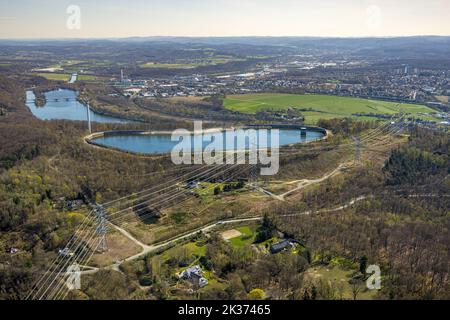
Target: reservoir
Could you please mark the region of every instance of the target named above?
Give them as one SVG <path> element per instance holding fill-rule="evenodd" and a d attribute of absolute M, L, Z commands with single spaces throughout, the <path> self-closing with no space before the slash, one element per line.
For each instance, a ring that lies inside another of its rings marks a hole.
<path fill-rule="evenodd" d="M 107 132 L 102 136 L 92 138 L 89 142 L 96 145 L 115 149 L 127 152 L 146 154 L 159 154 L 170 153 L 179 142 L 179 140 L 173 142 L 170 134 L 156 133 L 109 133 Z M 305 134 L 302 135 L 300 129 L 279 129 L 279 146 L 283 146 L 300 143 L 304 143 L 321 139 L 325 136 L 325 131 L 316 129 L 307 129 Z M 237 138 L 234 139 L 234 144 L 226 145 L 226 131 L 219 131 L 214 134 L 206 132 L 203 133 L 203 139 L 201 133 L 190 135 L 190 142 L 191 150 L 196 151 L 200 151 L 198 147 L 194 149 L 194 139 L 198 138 L 202 139 L 202 149 L 204 150 L 206 146 L 210 145 L 215 138 L 213 136 L 221 135 L 220 139 L 223 143 L 218 144 L 222 147 L 215 149 L 218 151 L 223 151 L 238 150 L 237 145 Z M 259 148 L 269 147 L 273 130 L 268 129 L 266 143 L 258 141 L 256 142 Z M 245 141 L 245 148 L 248 149 L 250 144 L 248 137 Z M 255 130 L 259 135 L 260 128 Z"/>
<path fill-rule="evenodd" d="M 89 140 L 90 143 L 104 147 L 111 148 L 127 152 L 146 154 L 161 154 L 170 153 L 180 141 L 172 141 L 170 133 L 127 132 L 107 132 Z M 77 92 L 72 90 L 64 89 L 50 91 L 45 93 L 46 102 L 44 106 L 40 107 L 36 106 L 34 93 L 31 90 L 26 92 L 26 104 L 34 115 L 38 118 L 44 120 L 54 120 L 52 119 L 83 121 L 87 121 L 87 107 L 77 100 Z M 279 135 L 279 146 L 283 146 L 300 143 L 304 143 L 321 139 L 326 135 L 325 130 L 318 128 L 307 128 L 302 131 L 300 126 L 290 126 L 277 128 Z M 211 144 L 218 136 L 223 142 L 220 147 L 216 148 L 217 151 L 228 151 L 237 149 L 237 138 L 234 139 L 234 144 L 229 145 L 225 144 L 227 131 L 223 130 L 216 130 L 214 131 L 207 131 L 202 133 L 190 134 L 189 137 L 193 151 L 200 151 L 199 144 L 202 149 Z M 107 123 L 125 123 L 130 121 L 115 117 L 98 114 L 90 110 L 90 117 L 92 122 Z M 261 130 L 267 130 L 267 137 L 266 142 L 258 141 L 250 143 L 248 137 L 245 141 L 245 149 L 249 149 L 255 142 L 259 148 L 270 147 L 270 142 L 273 129 L 253 128 L 258 136 Z M 199 141 L 199 137 L 202 141 L 196 144 L 193 141 Z M 193 147 L 195 144 L 197 148 Z"/>
<path fill-rule="evenodd" d="M 81 103 L 77 99 L 77 92 L 72 90 L 64 89 L 50 91 L 45 93 L 46 103 L 43 107 L 36 106 L 34 93 L 30 90 L 26 92 L 26 104 L 33 114 L 33 115 L 42 120 L 70 120 L 87 121 L 87 106 Z M 90 110 L 90 117 L 92 122 L 107 123 L 124 123 L 129 121 L 120 118 L 98 114 Z"/>

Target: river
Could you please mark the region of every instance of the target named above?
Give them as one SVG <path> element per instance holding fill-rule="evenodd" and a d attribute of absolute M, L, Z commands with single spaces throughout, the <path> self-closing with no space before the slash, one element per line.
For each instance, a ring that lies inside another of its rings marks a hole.
<path fill-rule="evenodd" d="M 43 107 L 36 106 L 34 93 L 30 90 L 26 92 L 26 104 L 33 114 L 38 118 L 42 120 L 52 120 L 56 119 L 87 121 L 87 106 L 81 103 L 77 99 L 77 92 L 72 90 L 64 89 L 60 89 L 56 90 L 45 92 L 46 103 Z M 102 115 L 90 110 L 90 117 L 92 122 L 107 123 L 120 123 L 131 122 L 118 117 Z"/>

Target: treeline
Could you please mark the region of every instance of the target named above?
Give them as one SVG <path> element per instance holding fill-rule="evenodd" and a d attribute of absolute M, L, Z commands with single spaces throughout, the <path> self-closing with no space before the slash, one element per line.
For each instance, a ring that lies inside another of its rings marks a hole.
<path fill-rule="evenodd" d="M 317 123 L 318 126 L 324 128 L 331 130 L 335 135 L 342 135 L 346 136 L 353 135 L 360 133 L 366 130 L 374 128 L 381 123 L 378 121 L 360 121 L 350 118 L 336 118 L 334 119 L 319 119 Z"/>
<path fill-rule="evenodd" d="M 223 101 L 217 97 L 215 98 L 191 100 L 187 98 L 155 99 L 138 98 L 134 100 L 139 107 L 145 110 L 175 117 L 208 120 L 214 120 L 220 122 L 227 121 L 237 123 L 235 122 L 249 123 L 255 120 L 253 116 L 228 110 L 223 107 Z"/>
<path fill-rule="evenodd" d="M 389 185 L 414 184 L 418 184 L 429 178 L 431 176 L 435 176 L 443 170 L 447 171 L 449 167 L 448 164 L 448 157 L 439 155 L 413 148 L 407 148 L 403 147 L 393 151 L 386 164 L 384 169 L 389 176 L 387 182 Z"/>
<path fill-rule="evenodd" d="M 41 154 L 46 146 L 51 145 L 54 141 L 50 130 L 40 125 L 32 116 L 30 111 L 25 107 L 24 102 L 25 95 L 22 86 L 18 82 L 11 78 L 0 75 L 0 104 L 5 111 L 0 117 L 0 170 L 10 168 L 23 159 L 30 160 Z"/>
<path fill-rule="evenodd" d="M 392 151 L 390 156 L 385 165 L 384 170 L 387 175 L 387 184 L 392 185 L 410 185 L 414 187 L 423 183 L 431 186 L 435 184 L 439 185 L 442 180 L 450 173 L 450 141 L 448 134 L 419 128 L 412 129 L 412 131 L 407 145 Z"/>

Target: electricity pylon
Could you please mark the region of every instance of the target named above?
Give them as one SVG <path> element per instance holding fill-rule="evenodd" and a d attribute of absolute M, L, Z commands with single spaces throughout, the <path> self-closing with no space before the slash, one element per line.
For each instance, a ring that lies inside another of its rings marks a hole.
<path fill-rule="evenodd" d="M 253 164 L 250 170 L 250 184 L 256 189 L 258 186 L 258 176 L 257 172 L 258 170 L 258 166 L 256 163 L 254 166 Z"/>
<path fill-rule="evenodd" d="M 98 247 L 98 251 L 102 253 L 106 252 L 108 250 L 107 239 L 106 240 L 107 228 L 106 213 L 105 209 L 100 205 L 97 205 L 95 209 L 94 208 L 95 212 L 97 221 L 97 226 L 96 231 L 97 233 L 100 237 L 100 242 Z"/>
<path fill-rule="evenodd" d="M 363 146 L 359 138 L 358 138 L 354 136 L 351 138 L 354 140 L 355 146 L 354 165 L 359 165 L 361 162 L 361 150 Z"/>
<path fill-rule="evenodd" d="M 258 172 L 257 174 L 258 168 L 258 154 L 257 156 L 258 150 L 257 138 L 255 135 L 253 141 L 250 142 L 249 155 L 249 165 L 251 165 L 250 172 L 250 183 L 255 190 L 257 189 L 258 185 Z M 251 163 L 253 159 L 254 163 Z"/>

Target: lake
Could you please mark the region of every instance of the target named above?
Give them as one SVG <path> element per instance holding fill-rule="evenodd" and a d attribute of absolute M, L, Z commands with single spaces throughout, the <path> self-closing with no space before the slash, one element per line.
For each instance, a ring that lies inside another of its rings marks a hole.
<path fill-rule="evenodd" d="M 93 138 L 90 142 L 97 145 L 117 149 L 122 151 L 146 154 L 159 154 L 170 153 L 179 142 L 171 140 L 171 135 L 167 134 L 138 134 L 134 133 L 128 134 L 121 134 L 105 134 L 104 136 Z M 324 137 L 325 133 L 320 131 L 306 129 L 306 135 L 301 135 L 300 129 L 279 129 L 279 145 L 284 146 L 299 143 L 303 143 L 318 140 Z M 203 133 L 202 149 L 204 150 L 207 145 L 211 144 L 213 137 L 213 133 Z M 239 149 L 235 147 L 237 145 L 235 137 L 234 143 L 229 146 L 222 144 L 220 148 L 217 148 L 217 151 L 225 151 Z M 272 130 L 268 130 L 267 142 L 262 144 L 256 143 L 260 147 L 270 146 L 270 141 Z M 191 135 L 190 136 L 192 150 L 199 151 L 199 148 L 194 149 L 194 139 L 202 134 Z M 222 141 L 225 141 L 225 131 L 220 131 Z M 250 144 L 247 138 L 244 145 L 247 150 Z M 260 129 L 254 129 L 259 134 Z"/>
<path fill-rule="evenodd" d="M 30 90 L 26 92 L 26 104 L 33 114 L 33 115 L 42 120 L 70 120 L 87 121 L 87 106 L 81 103 L 77 99 L 77 92 L 72 90 L 64 89 L 50 91 L 45 93 L 46 102 L 44 106 L 40 107 L 35 105 L 35 94 Z M 92 122 L 107 123 L 124 123 L 129 121 L 120 118 L 98 114 L 90 110 L 90 117 Z"/>

